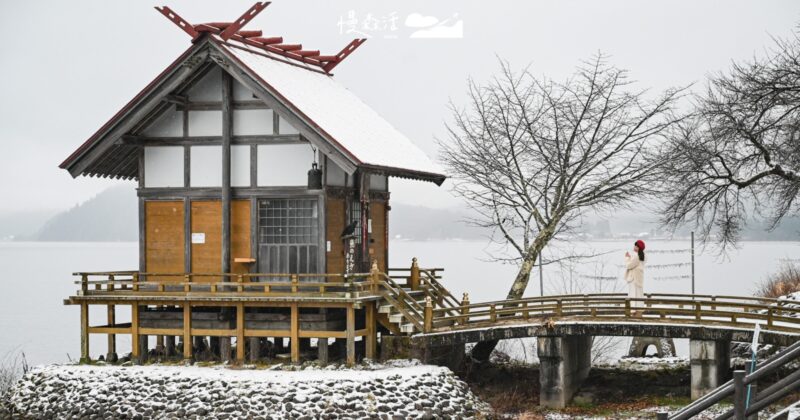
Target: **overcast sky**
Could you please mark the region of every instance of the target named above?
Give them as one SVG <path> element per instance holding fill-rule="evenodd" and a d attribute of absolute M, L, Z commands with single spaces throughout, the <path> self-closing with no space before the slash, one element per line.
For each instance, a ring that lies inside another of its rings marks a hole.
<path fill-rule="evenodd" d="M 246 28 L 264 30 L 265 36 L 282 35 L 287 41 L 334 54 L 352 38 L 345 23 L 352 13 L 361 29 L 368 21 L 378 25 L 369 40 L 334 71 L 338 79 L 434 158 L 438 151 L 433 139 L 444 137 L 444 123 L 449 119 L 448 102 L 463 103 L 466 79 L 487 80 L 497 69 L 497 55 L 518 68 L 530 65 L 534 72 L 558 79 L 568 77 L 578 62 L 599 51 L 610 55 L 612 64 L 628 69 L 641 86 L 658 89 L 702 81 L 707 74 L 726 69 L 732 60 L 748 59 L 771 45 L 770 36 L 787 36 L 800 20 L 800 1 L 777 1 L 562 1 L 321 1 L 276 0 Z M 0 210 L 64 209 L 86 200 L 116 182 L 86 178 L 73 179 L 57 166 L 189 45 L 189 38 L 144 1 L 1 1 L 0 6 L 0 137 Z M 166 4 L 192 23 L 234 20 L 254 2 L 250 1 L 169 0 Z M 438 207 L 457 205 L 445 187 L 393 179 L 391 186 L 394 201 Z M 412 39 L 405 19 L 412 14 L 441 20 L 463 21 L 463 39 Z"/>

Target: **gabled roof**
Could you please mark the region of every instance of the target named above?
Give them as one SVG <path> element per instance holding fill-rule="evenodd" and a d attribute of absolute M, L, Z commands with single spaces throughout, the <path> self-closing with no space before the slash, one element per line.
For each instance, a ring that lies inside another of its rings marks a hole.
<path fill-rule="evenodd" d="M 305 127 L 312 143 L 323 141 L 329 146 L 320 150 L 335 149 L 338 157 L 349 160 L 350 166 L 395 176 L 431 181 L 440 185 L 445 179 L 442 169 L 411 141 L 351 92 L 335 80 L 332 75 L 300 60 L 288 60 L 284 57 L 254 46 L 241 36 L 224 40 L 212 28 L 197 35 L 192 47 L 178 59 L 60 165 L 74 176 L 85 174 L 127 178 L 132 178 L 137 166 L 125 160 L 137 159 L 138 155 L 122 145 L 120 130 L 116 130 L 144 100 L 153 99 L 156 90 L 163 88 L 168 77 L 173 77 L 177 70 L 197 59 L 206 43 L 213 51 L 211 55 L 219 54 L 226 59 L 223 68 L 237 78 L 247 75 L 265 93 L 296 116 Z M 94 161 L 77 165 L 82 159 L 101 160 L 114 160 L 113 164 L 107 164 L 100 170 Z M 126 168 L 126 173 L 107 173 L 113 168 Z M 104 152 L 89 153 L 93 149 L 99 149 L 102 144 Z M 159 92 L 162 96 L 172 92 Z M 137 123 L 128 121 L 129 126 Z"/>

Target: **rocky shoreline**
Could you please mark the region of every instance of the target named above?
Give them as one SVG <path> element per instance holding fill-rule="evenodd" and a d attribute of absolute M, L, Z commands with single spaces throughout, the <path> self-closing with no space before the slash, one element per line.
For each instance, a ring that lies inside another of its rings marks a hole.
<path fill-rule="evenodd" d="M 274 367 L 270 369 L 155 365 L 140 366 L 54 365 L 38 367 L 23 376 L 11 390 L 5 407 L 0 410 L 0 418 L 48 418 L 101 419 L 113 418 L 222 419 L 242 418 L 263 419 L 327 419 L 484 418 L 490 409 L 471 392 L 467 385 L 447 368 L 404 362 L 384 365 L 369 364 L 350 369 L 339 367 Z"/>

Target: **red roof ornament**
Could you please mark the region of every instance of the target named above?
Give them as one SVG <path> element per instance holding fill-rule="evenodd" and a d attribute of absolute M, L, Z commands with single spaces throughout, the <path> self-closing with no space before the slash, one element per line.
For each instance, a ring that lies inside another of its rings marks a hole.
<path fill-rule="evenodd" d="M 210 33 L 218 36 L 224 42 L 236 41 L 243 44 L 261 49 L 267 52 L 307 64 L 316 66 L 326 73 L 331 71 L 357 48 L 367 40 L 363 38 L 353 40 L 336 55 L 321 55 L 318 50 L 303 50 L 302 44 L 284 44 L 283 37 L 264 37 L 261 30 L 242 30 L 242 27 L 268 6 L 272 2 L 257 2 L 234 22 L 213 22 L 193 25 L 166 6 L 156 7 L 157 10 L 185 32 L 192 37 L 193 41 L 197 40 L 203 33 Z"/>

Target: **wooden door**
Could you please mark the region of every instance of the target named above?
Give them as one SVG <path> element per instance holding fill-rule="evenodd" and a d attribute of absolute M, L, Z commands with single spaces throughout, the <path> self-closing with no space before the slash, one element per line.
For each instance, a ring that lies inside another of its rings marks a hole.
<path fill-rule="evenodd" d="M 222 269 L 222 215 L 221 200 L 197 200 L 191 202 L 192 250 L 192 273 L 219 273 Z M 247 263 L 234 263 L 235 258 L 250 258 L 250 200 L 232 200 L 231 205 L 231 271 L 235 273 L 245 273 L 251 269 Z M 204 277 L 197 277 L 195 281 L 203 281 Z M 214 280 L 209 277 L 204 280 Z"/>
<path fill-rule="evenodd" d="M 145 201 L 145 271 L 152 273 L 184 273 L 184 212 L 183 201 Z M 183 281 L 182 277 L 173 277 L 151 276 L 146 280 L 155 281 Z"/>

